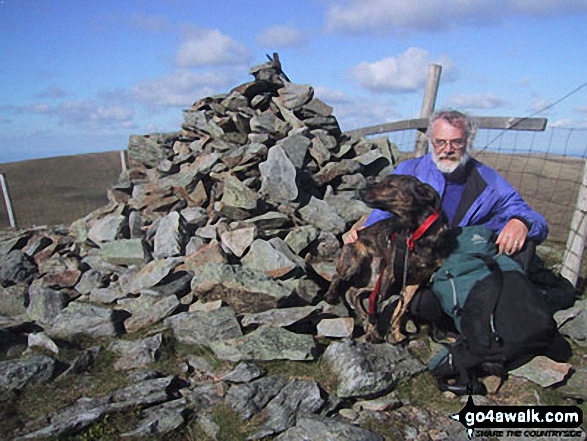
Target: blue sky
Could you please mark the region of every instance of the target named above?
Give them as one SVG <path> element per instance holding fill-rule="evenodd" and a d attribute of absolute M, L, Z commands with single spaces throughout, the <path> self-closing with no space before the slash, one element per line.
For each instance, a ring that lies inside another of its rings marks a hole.
<path fill-rule="evenodd" d="M 443 67 L 437 107 L 458 107 L 476 115 L 505 116 L 528 116 L 587 81 L 587 0 L 298 0 L 294 1 L 244 0 L 0 0 L 0 163 L 43 157 L 125 149 L 129 135 L 179 130 L 182 120 L 182 111 L 203 96 L 224 92 L 251 79 L 249 67 L 266 61 L 265 53 L 279 52 L 284 70 L 294 83 L 313 85 L 317 96 L 332 106 L 343 130 L 419 116 L 429 63 L 440 63 Z M 550 126 L 587 128 L 587 87 L 556 106 L 536 116 L 548 117 Z"/>

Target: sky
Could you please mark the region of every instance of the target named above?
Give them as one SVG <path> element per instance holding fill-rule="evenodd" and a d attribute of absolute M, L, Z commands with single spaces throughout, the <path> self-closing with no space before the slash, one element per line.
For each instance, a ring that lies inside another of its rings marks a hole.
<path fill-rule="evenodd" d="M 184 109 L 202 97 L 230 91 L 233 87 L 253 79 L 248 69 L 267 60 L 266 55 L 278 51 L 284 71 L 294 83 L 312 85 L 316 97 L 331 105 L 343 131 L 419 116 L 430 63 L 443 66 L 436 106 L 457 108 L 479 116 L 547 116 L 549 127 L 587 128 L 587 87 L 580 88 L 587 80 L 587 0 L 246 0 L 0 0 L 0 163 L 37 158 L 125 149 L 130 135 L 180 130 Z M 540 111 L 578 87 L 578 91 L 552 108 Z"/>

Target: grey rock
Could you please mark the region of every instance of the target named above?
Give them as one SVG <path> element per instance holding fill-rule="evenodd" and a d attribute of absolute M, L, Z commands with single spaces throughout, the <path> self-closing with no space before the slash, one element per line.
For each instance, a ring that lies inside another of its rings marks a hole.
<path fill-rule="evenodd" d="M 87 371 L 89 368 L 93 366 L 96 358 L 100 351 L 100 346 L 95 346 L 84 351 L 73 360 L 69 366 L 64 372 L 59 375 L 58 379 L 61 379 L 80 374 Z"/>
<path fill-rule="evenodd" d="M 275 397 L 288 383 L 286 379 L 280 375 L 273 375 L 246 383 L 233 385 L 228 391 L 226 397 L 226 401 L 240 418 L 244 420 L 248 419 L 263 409 L 271 399 Z"/>
<path fill-rule="evenodd" d="M 312 143 L 308 138 L 302 135 L 292 135 L 279 141 L 276 145 L 281 147 L 288 158 L 296 169 L 301 169 L 304 165 L 305 158 L 309 148 Z"/>
<path fill-rule="evenodd" d="M 101 244 L 100 249 L 100 258 L 105 262 L 114 265 L 126 265 L 128 266 L 135 265 L 141 266 L 150 260 L 150 256 L 142 239 L 123 239 Z"/>
<path fill-rule="evenodd" d="M 250 223 L 256 226 L 258 231 L 264 231 L 274 229 L 282 228 L 286 226 L 291 222 L 288 216 L 282 213 L 271 211 L 261 215 L 250 218 L 243 221 L 245 223 Z"/>
<path fill-rule="evenodd" d="M 347 159 L 344 159 L 338 162 L 330 162 L 328 163 L 316 173 L 312 176 L 314 180 L 319 186 L 323 186 L 328 183 L 339 177 L 355 173 L 360 169 L 360 165 L 355 161 Z"/>
<path fill-rule="evenodd" d="M 54 320 L 67 305 L 70 299 L 69 295 L 66 292 L 44 287 L 37 284 L 31 284 L 29 291 L 29 304 L 27 308 L 27 316 L 31 319 L 43 326 L 48 326 L 52 324 Z"/>
<path fill-rule="evenodd" d="M 303 207 L 299 209 L 299 213 L 304 220 L 321 230 L 329 231 L 335 234 L 344 233 L 346 226 L 346 224 L 343 218 L 339 215 L 334 207 L 330 206 L 327 202 L 318 199 L 312 196 L 309 203 Z"/>
<path fill-rule="evenodd" d="M 27 307 L 29 303 L 29 285 L 24 282 L 21 282 L 5 288 L 0 288 L 0 315 L 13 316 L 17 316 L 26 313 Z"/>
<path fill-rule="evenodd" d="M 47 350 L 56 354 L 60 351 L 54 341 L 49 338 L 45 333 L 41 332 L 35 333 L 33 332 L 28 335 L 28 348 L 43 348 Z"/>
<path fill-rule="evenodd" d="M 105 305 L 111 304 L 122 298 L 126 298 L 126 294 L 123 291 L 118 284 L 114 284 L 107 287 L 94 289 L 89 295 L 89 301 L 92 303 L 97 303 Z"/>
<path fill-rule="evenodd" d="M 319 233 L 318 229 L 313 226 L 309 225 L 304 225 L 302 226 L 294 227 L 289 234 L 285 237 L 285 243 L 289 246 L 292 251 L 298 255 L 312 243 L 318 237 Z"/>
<path fill-rule="evenodd" d="M 294 164 L 289 160 L 282 147 L 277 145 L 269 149 L 267 161 L 258 164 L 262 179 L 262 183 L 260 191 L 261 195 L 267 195 L 269 199 L 276 202 L 289 201 L 295 200 L 298 196 L 298 189 L 296 183 L 296 170 Z"/>
<path fill-rule="evenodd" d="M 121 305 L 124 309 L 129 311 L 131 315 L 124 323 L 126 331 L 130 333 L 149 327 L 162 321 L 173 313 L 181 303 L 176 296 L 172 295 L 161 297 L 151 295 L 144 293 L 137 298 L 127 300 Z"/>
<path fill-rule="evenodd" d="M 246 360 L 254 361 L 285 360 L 301 361 L 314 359 L 315 343 L 311 335 L 297 334 L 293 333 L 281 328 L 267 327 L 262 327 L 242 337 L 212 343 L 210 347 L 217 357 L 223 360 L 235 362 Z"/>
<path fill-rule="evenodd" d="M 338 214 L 348 223 L 353 223 L 363 216 L 371 214 L 372 209 L 368 207 L 365 203 L 359 200 L 348 198 L 350 197 L 339 195 L 334 196 L 329 196 L 324 199 L 330 206 L 334 207 Z"/>
<path fill-rule="evenodd" d="M 122 318 L 118 312 L 109 308 L 75 301 L 72 302 L 57 315 L 50 326 L 44 330 L 49 336 L 66 340 L 70 340 L 78 336 L 84 335 L 95 338 L 110 337 L 115 337 L 119 335 L 122 329 Z"/>
<path fill-rule="evenodd" d="M 128 226 L 128 222 L 124 215 L 112 214 L 96 221 L 88 231 L 87 236 L 91 241 L 98 245 L 104 242 L 109 242 L 118 239 L 120 239 L 124 228 Z"/>
<path fill-rule="evenodd" d="M 204 226 L 208 219 L 207 213 L 205 209 L 201 207 L 188 207 L 180 211 L 181 216 L 185 219 L 187 224 L 196 227 Z"/>
<path fill-rule="evenodd" d="M 259 200 L 257 193 L 252 190 L 244 184 L 237 178 L 229 174 L 224 181 L 224 193 L 222 199 L 222 201 L 226 206 L 240 208 L 247 210 L 252 210 L 256 209 Z"/>
<path fill-rule="evenodd" d="M 306 264 L 305 260 L 292 251 L 292 250 L 284 240 L 279 237 L 272 237 L 269 241 L 270 245 L 277 251 L 283 255 L 288 259 L 294 263 L 297 267 L 303 270 L 305 268 Z"/>
<path fill-rule="evenodd" d="M 19 360 L 0 361 L 0 401 L 6 401 L 12 399 L 15 393 L 21 390 L 28 384 L 37 384 L 49 381 L 53 375 L 55 368 L 55 360 L 49 357 L 37 355 L 32 356 Z"/>
<path fill-rule="evenodd" d="M 290 127 L 287 123 L 271 113 L 264 113 L 262 114 L 253 116 L 250 121 L 250 127 L 252 132 L 266 134 L 279 138 L 285 137 Z"/>
<path fill-rule="evenodd" d="M 327 259 L 335 262 L 341 249 L 342 245 L 339 241 L 334 234 L 328 231 L 321 231 L 317 241 L 316 251 L 319 258 Z"/>
<path fill-rule="evenodd" d="M 7 287 L 13 284 L 23 282 L 29 284 L 37 272 L 37 267 L 33 259 L 20 250 L 12 250 L 7 254 L 0 257 L 0 285 L 3 287 Z"/>
<path fill-rule="evenodd" d="M 160 162 L 168 157 L 169 152 L 153 139 L 149 138 L 148 136 L 136 135 L 130 135 L 127 147 L 128 156 L 131 161 L 135 161 L 144 164 L 149 167 L 156 167 Z"/>
<path fill-rule="evenodd" d="M 285 86 L 278 90 L 279 95 L 278 99 L 281 104 L 288 109 L 297 110 L 309 102 L 313 98 L 314 90 L 310 85 L 302 85 L 291 83 L 286 83 Z"/>
<path fill-rule="evenodd" d="M 183 258 L 179 257 L 170 257 L 152 261 L 147 264 L 138 272 L 132 275 L 126 286 L 126 290 L 131 293 L 136 294 L 140 293 L 141 290 L 151 288 L 161 281 L 175 268 L 183 262 Z"/>
<path fill-rule="evenodd" d="M 556 389 L 559 392 L 565 397 L 570 398 L 582 400 L 587 400 L 587 366 L 577 367 L 576 369 L 564 385 Z"/>
<path fill-rule="evenodd" d="M 581 309 L 577 315 L 567 322 L 560 327 L 560 333 L 567 336 L 571 339 L 578 345 L 583 347 L 587 347 L 587 309 Z"/>
<path fill-rule="evenodd" d="M 163 402 L 171 398 L 168 389 L 174 379 L 173 375 L 167 377 L 148 379 L 124 388 L 117 390 L 110 395 L 110 400 L 113 404 L 111 405 L 113 409 L 125 409 L 130 407 L 146 405 Z"/>
<path fill-rule="evenodd" d="M 154 244 L 153 257 L 157 259 L 161 259 L 180 255 L 185 244 L 187 233 L 185 227 L 185 221 L 179 212 L 171 212 L 161 220 L 154 237 Z"/>
<path fill-rule="evenodd" d="M 351 337 L 354 329 L 354 319 L 349 317 L 345 318 L 338 318 L 324 319 L 319 322 L 317 326 L 317 336 L 335 338 L 342 338 Z"/>
<path fill-rule="evenodd" d="M 97 289 L 105 287 L 109 282 L 109 277 L 101 272 L 93 269 L 89 269 L 89 270 L 83 273 L 78 282 L 75 286 L 75 290 L 81 294 L 89 294 L 93 291 Z"/>
<path fill-rule="evenodd" d="M 270 278 L 263 272 L 254 271 L 237 265 L 212 264 L 201 267 L 197 270 L 191 283 L 192 291 L 200 300 L 208 302 L 221 299 L 233 307 L 237 313 L 250 312 L 259 312 L 274 308 L 291 298 L 294 289 Z"/>
<path fill-rule="evenodd" d="M 270 435 L 280 433 L 296 424 L 298 416 L 303 416 L 315 413 L 322 407 L 324 401 L 321 397 L 320 389 L 315 381 L 294 379 L 279 392 L 279 394 L 270 401 L 260 415 L 264 422 L 261 427 L 257 430 L 253 438 L 260 439 Z"/>
<path fill-rule="evenodd" d="M 168 318 L 164 321 L 172 328 L 176 340 L 182 343 L 193 345 L 210 345 L 216 342 L 231 339 L 242 336 L 242 332 L 235 316 L 234 310 L 229 307 L 223 307 L 217 310 L 204 312 L 199 311 L 191 312 L 184 312 Z"/>
<path fill-rule="evenodd" d="M 159 438 L 169 434 L 185 423 L 185 416 L 187 409 L 187 401 L 184 397 L 176 400 L 170 401 L 147 409 L 142 412 L 142 417 L 138 427 L 134 430 L 120 435 L 120 439 L 129 439 L 142 440 L 146 438 L 153 437 Z"/>
<path fill-rule="evenodd" d="M 228 251 L 240 258 L 254 241 L 256 235 L 257 229 L 255 225 L 241 224 L 240 225 L 224 232 L 220 234 L 220 239 L 222 244 L 222 248 L 226 251 Z"/>
<path fill-rule="evenodd" d="M 326 117 L 332 115 L 333 108 L 325 103 L 319 99 L 314 97 L 313 99 L 304 106 L 304 109 L 313 113 L 319 116 Z"/>
<path fill-rule="evenodd" d="M 143 224 L 140 212 L 134 210 L 129 213 L 128 219 L 129 233 L 130 239 L 139 239 L 143 237 L 143 229 L 142 231 Z"/>
<path fill-rule="evenodd" d="M 108 347 L 108 349 L 120 355 L 119 359 L 113 364 L 113 369 L 118 370 L 128 370 L 146 367 L 148 365 L 153 363 L 161 345 L 162 341 L 162 334 L 157 334 L 142 340 L 136 341 L 118 340 L 111 343 Z"/>
<path fill-rule="evenodd" d="M 268 325 L 276 327 L 286 327 L 307 318 L 312 314 L 316 312 L 320 312 L 329 307 L 324 301 L 319 304 L 314 306 L 295 307 L 274 309 L 258 313 L 243 314 L 241 322 L 242 326 L 257 325 Z"/>
<path fill-rule="evenodd" d="M 358 441 L 384 441 L 381 436 L 367 429 L 345 422 L 316 415 L 310 415 L 297 417 L 296 425 L 281 434 L 274 439 L 277 441 L 292 441 L 313 440 L 336 441 L 345 441 L 349 440 Z"/>
<path fill-rule="evenodd" d="M 247 383 L 252 381 L 261 377 L 265 374 L 265 371 L 256 365 L 251 363 L 243 362 L 238 364 L 235 368 L 220 378 L 219 380 L 224 381 L 228 381 L 234 383 Z"/>
<path fill-rule="evenodd" d="M 215 138 L 220 138 L 224 135 L 224 131 L 213 121 L 208 119 L 204 112 L 201 112 L 189 110 L 184 110 L 184 122 L 183 127 L 187 129 L 206 133 L 210 135 Z"/>
<path fill-rule="evenodd" d="M 402 348 L 385 343 L 376 345 L 357 341 L 345 341 L 343 342 L 333 342 L 325 351 L 322 360 L 338 380 L 337 395 L 342 398 L 347 397 L 375 397 L 388 393 L 396 387 L 400 380 L 412 377 L 426 368 L 421 363 L 410 355 L 408 351 Z"/>
<path fill-rule="evenodd" d="M 284 254 L 277 250 L 267 241 L 261 239 L 257 239 L 251 244 L 249 252 L 241 259 L 241 264 L 245 267 L 260 272 L 264 271 L 268 275 L 275 278 L 285 276 L 298 266 Z"/>

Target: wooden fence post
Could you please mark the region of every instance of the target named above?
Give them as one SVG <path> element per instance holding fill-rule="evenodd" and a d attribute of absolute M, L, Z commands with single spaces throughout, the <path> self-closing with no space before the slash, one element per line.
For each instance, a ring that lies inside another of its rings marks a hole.
<path fill-rule="evenodd" d="M 587 231 L 587 161 L 585 161 L 582 178 L 582 183 L 578 193 L 577 201 L 568 237 L 566 248 L 563 259 L 561 274 L 576 286 L 580 273 L 582 256 L 584 251 Z"/>
<path fill-rule="evenodd" d="M 430 118 L 434 111 L 439 85 L 440 78 L 443 66 L 435 64 L 430 64 L 428 70 L 428 76 L 422 107 L 421 109 L 420 118 Z M 417 157 L 425 155 L 428 150 L 428 141 L 425 132 L 420 131 L 417 136 L 415 147 L 415 153 Z"/>
<path fill-rule="evenodd" d="M 2 190 L 7 211 L 11 227 L 16 229 L 17 227 L 16 221 L 8 189 L 7 182 L 4 175 L 0 173 L 0 185 L 2 186 Z"/>

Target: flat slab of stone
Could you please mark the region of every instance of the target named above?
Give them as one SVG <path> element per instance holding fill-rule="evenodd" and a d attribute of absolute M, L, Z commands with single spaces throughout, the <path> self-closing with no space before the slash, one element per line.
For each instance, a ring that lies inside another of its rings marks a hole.
<path fill-rule="evenodd" d="M 234 310 L 229 307 L 223 307 L 219 309 L 211 311 L 204 311 L 184 312 L 168 318 L 164 321 L 172 328 L 176 340 L 182 343 L 194 345 L 210 345 L 215 342 L 233 339 L 242 336 L 242 332 L 236 319 Z"/>
<path fill-rule="evenodd" d="M 254 361 L 287 360 L 301 361 L 314 359 L 314 353 L 316 346 L 313 337 L 309 335 L 293 333 L 282 328 L 268 327 L 262 327 L 244 336 L 235 339 L 212 343 L 210 347 L 217 357 L 223 360 L 235 362 L 247 360 Z"/>
<path fill-rule="evenodd" d="M 416 359 L 405 349 L 385 343 L 379 344 L 371 344 L 354 340 L 339 342 L 334 342 L 330 344 L 323 355 L 322 360 L 325 364 L 338 379 L 337 396 L 342 398 L 357 397 L 367 397 L 374 398 L 388 393 L 395 389 L 400 380 L 409 378 L 424 370 L 425 366 Z"/>

